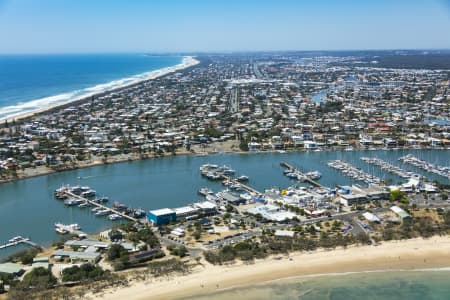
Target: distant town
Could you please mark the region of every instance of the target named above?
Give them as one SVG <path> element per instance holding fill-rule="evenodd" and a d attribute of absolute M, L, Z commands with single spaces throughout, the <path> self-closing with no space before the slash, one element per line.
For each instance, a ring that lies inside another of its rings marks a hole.
<path fill-rule="evenodd" d="M 198 64 L 165 76 L 61 106 L 24 118 L 4 121 L 0 130 L 0 175 L 3 182 L 96 165 L 177 155 L 205 155 L 216 153 L 242 153 L 312 151 L 341 151 L 419 149 L 448 151 L 450 146 L 450 69 L 444 64 L 450 56 L 416 51 L 343 52 L 290 52 L 274 53 L 197 55 Z M 343 176 L 356 180 L 361 184 L 327 187 L 320 183 L 321 173 L 313 170 L 303 170 L 288 161 L 279 161 L 280 172 L 293 181 L 292 186 L 257 190 L 252 186 L 252 179 L 238 173 L 239 166 L 225 166 L 209 163 L 201 165 L 198 173 L 206 179 L 223 183 L 223 190 L 215 192 L 205 187 L 197 192 L 205 199 L 182 207 L 165 207 L 144 211 L 120 203 L 108 204 L 108 197 L 98 197 L 94 187 L 64 185 L 54 191 L 55 201 L 90 211 L 97 216 L 119 221 L 109 229 L 95 235 L 83 232 L 78 224 L 54 224 L 62 239 L 46 250 L 23 236 L 14 237 L 1 247 L 8 247 L 23 243 L 31 248 L 11 256 L 8 262 L 0 264 L 0 287 L 13 300 L 33 297 L 74 299 L 78 297 L 99 296 L 107 288 L 127 287 L 131 282 L 186 276 L 210 266 L 221 266 L 239 262 L 251 264 L 260 259 L 292 260 L 291 253 L 326 249 L 378 246 L 389 241 L 447 235 L 450 229 L 449 192 L 450 167 L 409 154 L 398 158 L 402 163 L 441 178 L 436 180 L 375 157 L 361 157 L 361 161 L 402 178 L 402 182 L 395 183 L 368 173 L 344 160 L 326 161 L 327 166 Z"/>
<path fill-rule="evenodd" d="M 115 91 L 96 96 L 23 119 L 5 121 L 0 132 L 0 174 L 2 182 L 62 170 L 103 163 L 185 153 L 208 153 L 244 151 L 362 149 L 403 148 L 449 148 L 450 108 L 449 71 L 435 68 L 403 68 L 383 67 L 384 54 L 391 62 L 392 56 L 405 60 L 403 53 L 384 53 L 376 56 L 358 52 L 348 56 L 328 54 L 319 56 L 296 54 L 227 55 L 197 56 L 201 63 L 191 68 Z"/>

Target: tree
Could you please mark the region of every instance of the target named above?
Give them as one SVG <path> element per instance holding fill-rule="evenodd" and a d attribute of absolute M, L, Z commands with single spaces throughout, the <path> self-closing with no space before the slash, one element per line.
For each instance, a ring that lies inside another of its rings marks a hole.
<path fill-rule="evenodd" d="M 123 239 L 123 235 L 122 232 L 116 229 L 112 229 L 108 234 L 109 237 L 111 241 L 118 241 Z"/>
<path fill-rule="evenodd" d="M 389 196 L 389 200 L 393 202 L 394 201 L 399 201 L 404 198 L 405 194 L 405 193 L 399 190 L 394 190 L 390 192 Z"/>
<path fill-rule="evenodd" d="M 49 288 L 53 286 L 57 283 L 57 279 L 56 278 L 51 272 L 51 271 L 45 268 L 41 267 L 37 268 L 35 268 L 25 275 L 22 282 L 25 286 L 30 287 L 34 287 L 40 289 L 45 289 Z"/>
<path fill-rule="evenodd" d="M 109 261 L 113 261 L 117 259 L 121 259 L 125 256 L 128 260 L 128 253 L 124 247 L 122 245 L 118 244 L 112 244 L 108 250 L 107 254 L 107 258 Z"/>

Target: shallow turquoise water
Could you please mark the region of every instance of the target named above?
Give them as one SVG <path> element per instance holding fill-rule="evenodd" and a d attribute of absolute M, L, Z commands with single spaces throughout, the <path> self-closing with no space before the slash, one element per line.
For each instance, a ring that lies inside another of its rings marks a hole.
<path fill-rule="evenodd" d="M 395 300 L 399 299 L 418 300 L 439 300 L 450 299 L 450 271 L 420 271 L 414 272 L 409 271 L 405 272 L 379 272 L 324 276 L 289 279 L 268 283 L 233 289 L 190 299 L 206 300 L 245 299 L 251 300 L 255 299 L 266 300 L 292 300 L 296 299 L 309 300 L 357 300 L 361 299 L 376 300 Z"/>

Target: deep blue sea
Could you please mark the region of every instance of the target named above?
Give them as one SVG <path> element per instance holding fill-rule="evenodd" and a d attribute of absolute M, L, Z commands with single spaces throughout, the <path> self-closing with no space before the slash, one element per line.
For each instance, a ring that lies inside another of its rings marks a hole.
<path fill-rule="evenodd" d="M 129 84 L 147 78 L 149 72 L 179 64 L 183 58 L 178 56 L 153 56 L 142 54 L 74 54 L 70 55 L 0 55 L 0 120 L 15 115 L 40 109 L 52 105 L 69 102 L 89 95 Z"/>

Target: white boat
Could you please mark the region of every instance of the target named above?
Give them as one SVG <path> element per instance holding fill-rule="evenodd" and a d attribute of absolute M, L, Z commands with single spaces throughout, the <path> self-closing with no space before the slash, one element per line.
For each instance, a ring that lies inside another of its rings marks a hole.
<path fill-rule="evenodd" d="M 112 212 L 108 209 L 104 209 L 97 211 L 95 214 L 95 216 L 103 216 L 108 215 Z"/>
<path fill-rule="evenodd" d="M 114 220 L 118 220 L 122 219 L 122 216 L 117 214 L 112 214 L 108 216 L 108 219 L 114 221 Z"/>
<path fill-rule="evenodd" d="M 201 188 L 198 192 L 200 195 L 207 196 L 209 194 L 213 194 L 213 191 L 210 189 L 206 187 Z"/>
<path fill-rule="evenodd" d="M 55 223 L 55 228 L 61 228 L 66 230 L 69 231 L 81 230 L 81 226 L 78 224 L 77 223 L 69 224 Z"/>
<path fill-rule="evenodd" d="M 245 175 L 242 175 L 238 177 L 237 178 L 236 180 L 240 182 L 244 182 L 249 181 L 249 177 Z"/>
<path fill-rule="evenodd" d="M 55 231 L 60 234 L 65 234 L 69 233 L 69 231 L 63 228 L 57 227 L 56 226 Z"/>

